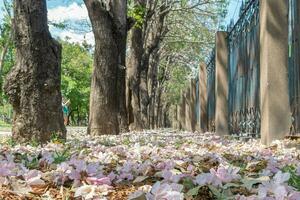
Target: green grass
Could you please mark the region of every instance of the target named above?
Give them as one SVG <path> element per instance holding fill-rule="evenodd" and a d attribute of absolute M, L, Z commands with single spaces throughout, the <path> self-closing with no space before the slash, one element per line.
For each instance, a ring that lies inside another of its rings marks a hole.
<path fill-rule="evenodd" d="M 3 131 L 9 131 L 11 127 L 11 124 L 7 124 L 7 123 L 0 120 L 0 130 Z"/>

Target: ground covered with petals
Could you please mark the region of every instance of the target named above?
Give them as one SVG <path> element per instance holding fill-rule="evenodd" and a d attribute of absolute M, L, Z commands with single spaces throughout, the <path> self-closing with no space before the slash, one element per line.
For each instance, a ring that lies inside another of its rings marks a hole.
<path fill-rule="evenodd" d="M 194 199 L 199 200 L 224 199 L 251 200 L 259 199 L 266 200 L 300 200 L 300 160 L 299 141 L 295 140 L 277 141 L 270 147 L 264 147 L 256 140 L 241 141 L 230 137 L 222 138 L 210 133 L 204 134 L 161 130 L 159 131 L 149 131 L 112 136 L 91 137 L 84 135 L 69 135 L 69 139 L 64 143 L 53 137 L 52 142 L 42 147 L 35 144 L 24 146 L 16 145 L 11 139 L 4 139 L 0 144 L 0 199 L 95 199 L 102 200 L 106 199 L 119 200 L 127 199 L 134 200 L 179 200 L 183 199 L 190 200 Z"/>

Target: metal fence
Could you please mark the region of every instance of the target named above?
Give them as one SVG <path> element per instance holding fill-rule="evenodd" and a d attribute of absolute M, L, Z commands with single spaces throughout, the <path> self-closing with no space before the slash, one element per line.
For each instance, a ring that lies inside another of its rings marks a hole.
<path fill-rule="evenodd" d="M 289 95 L 291 110 L 292 120 L 292 124 L 290 130 L 290 135 L 295 135 L 300 133 L 300 80 L 299 51 L 300 45 L 299 36 L 300 32 L 299 27 L 300 23 L 299 14 L 299 4 L 300 4 L 299 0 L 289 0 L 289 57 L 289 67 L 288 71 L 289 83 Z"/>
<path fill-rule="evenodd" d="M 228 67 L 229 93 L 228 99 L 229 121 L 228 119 L 230 133 L 235 135 L 242 136 L 260 137 L 261 116 L 260 113 L 260 45 L 259 4 L 260 0 L 249 0 L 241 7 L 239 19 L 235 24 L 231 22 L 227 29 L 228 35 L 227 39 L 228 43 L 228 60 L 229 64 Z M 289 82 L 289 96 L 291 111 L 292 124 L 290 128 L 290 135 L 300 135 L 300 0 L 289 0 L 289 44 L 288 76 Z M 216 107 L 215 88 L 215 50 L 214 50 L 207 62 L 207 110 L 209 131 L 215 131 L 215 111 Z"/>
<path fill-rule="evenodd" d="M 213 50 L 209 58 L 206 66 L 207 74 L 207 115 L 208 121 L 207 119 L 208 125 L 208 131 L 213 132 L 215 131 L 215 109 L 216 105 L 215 96 L 215 50 Z"/>
<path fill-rule="evenodd" d="M 259 137 L 260 129 L 259 88 L 259 71 L 260 73 L 259 65 L 259 0 L 253 0 L 242 6 L 239 20 L 235 24 L 231 23 L 228 28 L 229 69 L 228 73 L 229 77 L 229 123 L 230 133 L 241 136 L 252 136 Z"/>

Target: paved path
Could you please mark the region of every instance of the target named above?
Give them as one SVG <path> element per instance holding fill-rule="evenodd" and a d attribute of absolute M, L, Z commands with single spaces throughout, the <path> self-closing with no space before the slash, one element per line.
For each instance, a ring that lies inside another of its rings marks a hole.
<path fill-rule="evenodd" d="M 0 129 L 0 137 L 7 136 L 11 134 L 11 132 L 7 131 L 1 131 Z"/>
<path fill-rule="evenodd" d="M 67 127 L 67 132 L 70 133 L 70 132 L 72 133 L 76 133 L 83 134 L 87 131 L 87 127 Z M 8 129 L 0 129 L 0 137 L 9 136 L 11 135 L 11 131 Z"/>

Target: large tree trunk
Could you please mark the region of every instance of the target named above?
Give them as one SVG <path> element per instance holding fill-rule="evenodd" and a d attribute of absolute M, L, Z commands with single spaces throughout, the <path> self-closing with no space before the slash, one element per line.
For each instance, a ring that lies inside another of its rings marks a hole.
<path fill-rule="evenodd" d="M 15 33 L 14 38 L 16 45 L 16 64 L 7 77 L 4 89 L 9 98 L 10 103 L 12 104 L 14 113 L 12 130 L 13 138 L 19 142 L 26 142 L 34 139 L 42 143 L 49 141 L 52 133 L 59 133 L 64 139 L 66 135 L 66 130 L 63 123 L 63 115 L 61 105 L 62 98 L 60 92 L 61 68 L 60 70 L 61 56 L 61 47 L 51 36 L 48 29 L 47 20 L 47 11 L 46 0 L 19 0 L 15 1 L 14 12 L 14 27 Z"/>
<path fill-rule="evenodd" d="M 140 80 L 139 91 L 140 97 L 139 95 L 140 101 L 141 119 L 145 129 L 149 129 L 148 116 L 148 107 L 150 99 L 149 100 L 148 89 L 148 82 L 147 84 L 148 78 L 148 64 L 144 65 L 146 64 L 142 63 L 141 67 Z"/>
<path fill-rule="evenodd" d="M 127 1 L 111 0 L 84 0 L 87 8 L 92 25 L 95 40 L 94 69 L 92 79 L 90 101 L 90 108 L 88 132 L 92 135 L 111 134 L 119 134 L 119 122 L 118 117 L 120 113 L 119 98 L 119 93 L 121 88 L 118 83 L 118 78 L 122 76 L 119 80 L 123 79 L 123 72 L 118 71 L 121 64 L 122 56 L 125 50 L 123 42 L 125 32 L 127 31 L 126 26 L 126 21 Z"/>
<path fill-rule="evenodd" d="M 132 95 L 128 98 L 131 100 L 131 104 L 133 116 L 133 123 L 130 124 L 130 129 L 133 130 L 142 130 L 144 127 L 144 125 L 141 118 L 140 99 L 140 90 L 139 86 L 140 86 L 141 61 L 143 49 L 142 28 L 135 26 L 131 31 L 130 49 L 131 49 L 128 60 L 128 69 L 127 73 L 128 77 L 128 83 L 130 90 L 127 94 Z"/>
<path fill-rule="evenodd" d="M 151 56 L 150 61 L 148 76 L 148 84 L 149 100 L 150 98 L 148 109 L 149 121 L 149 125 L 151 129 L 154 129 L 155 127 L 155 105 L 156 99 L 157 81 L 158 68 L 159 62 L 160 54 L 158 51 L 158 49 L 156 49 Z"/>
<path fill-rule="evenodd" d="M 119 134 L 119 122 L 118 118 L 119 114 L 119 101 L 118 94 L 120 87 L 118 87 L 118 74 L 122 77 L 122 73 L 118 70 L 120 65 L 120 59 L 126 49 L 121 41 L 123 40 L 125 31 L 126 33 L 126 19 L 127 1 L 112 0 L 109 2 L 102 0 L 84 0 L 86 6 L 89 14 L 95 38 L 94 69 L 92 77 L 92 81 L 90 101 L 90 109 L 88 133 L 92 135 L 113 134 Z"/>

